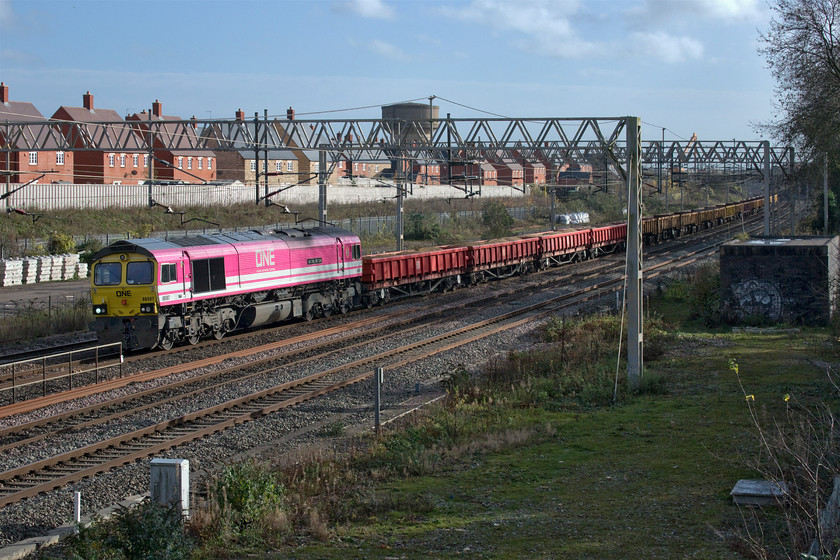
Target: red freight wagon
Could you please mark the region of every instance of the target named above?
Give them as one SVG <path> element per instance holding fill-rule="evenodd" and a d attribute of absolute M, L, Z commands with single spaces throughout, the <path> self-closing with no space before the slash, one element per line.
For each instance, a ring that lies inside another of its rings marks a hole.
<path fill-rule="evenodd" d="M 526 237 L 524 238 L 508 239 L 490 243 L 469 246 L 468 264 L 473 271 L 483 271 L 506 267 L 517 267 L 522 264 L 532 262 L 539 258 L 540 250 L 540 241 L 538 237 Z"/>
<path fill-rule="evenodd" d="M 613 246 L 625 242 L 627 234 L 627 224 L 616 224 L 614 225 L 592 228 L 592 247 L 596 254 L 598 249 Z"/>
<path fill-rule="evenodd" d="M 388 253 L 363 257 L 362 280 L 368 290 L 372 290 L 436 280 L 465 273 L 467 263 L 467 247 L 442 247 L 429 252 L 418 253 L 410 252 Z"/>
<path fill-rule="evenodd" d="M 556 264 L 562 262 L 570 261 L 576 255 L 587 250 L 591 242 L 591 229 L 560 232 L 552 232 L 539 234 L 535 236 L 540 240 L 540 252 L 541 258 L 546 259 Z"/>

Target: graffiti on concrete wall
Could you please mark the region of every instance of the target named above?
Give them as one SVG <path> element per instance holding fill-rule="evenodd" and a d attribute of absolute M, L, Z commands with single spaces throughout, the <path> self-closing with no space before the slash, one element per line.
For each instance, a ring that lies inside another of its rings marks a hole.
<path fill-rule="evenodd" d="M 773 321 L 781 321 L 783 317 L 783 299 L 779 284 L 775 282 L 758 279 L 751 279 L 737 283 L 731 287 L 734 297 L 734 301 L 737 305 L 736 312 L 740 318 L 761 316 Z"/>

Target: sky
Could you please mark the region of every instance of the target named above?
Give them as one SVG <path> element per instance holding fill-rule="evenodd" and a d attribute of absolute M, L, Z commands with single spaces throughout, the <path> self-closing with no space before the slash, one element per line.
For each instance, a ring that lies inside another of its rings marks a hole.
<path fill-rule="evenodd" d="M 48 118 L 62 105 L 80 107 L 85 91 L 93 93 L 95 107 L 112 109 L 121 114 L 140 112 L 159 99 L 164 114 L 188 118 L 233 118 L 236 111 L 283 116 L 293 106 L 298 118 L 380 118 L 379 106 L 405 101 L 427 102 L 432 95 L 442 117 L 467 118 L 490 116 L 521 117 L 641 117 L 644 140 L 669 139 L 687 139 L 695 132 L 700 140 L 763 140 L 755 125 L 774 118 L 774 80 L 757 48 L 771 16 L 765 0 L 284 0 L 260 1 L 0 0 L 0 79 L 8 86 L 11 101 L 30 101 Z"/>

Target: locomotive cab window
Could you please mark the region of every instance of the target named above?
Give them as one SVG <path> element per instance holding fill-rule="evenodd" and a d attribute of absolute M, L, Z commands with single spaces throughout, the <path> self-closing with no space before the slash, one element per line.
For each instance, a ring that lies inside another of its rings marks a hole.
<path fill-rule="evenodd" d="M 126 283 L 130 285 L 143 284 L 151 284 L 154 276 L 153 271 L 153 263 L 148 261 L 144 262 L 132 262 L 128 263 L 126 271 Z"/>
<path fill-rule="evenodd" d="M 177 277 L 176 270 L 176 266 L 175 262 L 170 264 L 162 264 L 160 273 L 161 283 L 168 283 L 176 281 Z"/>
<path fill-rule="evenodd" d="M 361 249 L 360 245 L 353 245 L 352 248 L 352 257 L 353 259 L 357 259 L 361 258 Z"/>
<path fill-rule="evenodd" d="M 122 280 L 122 268 L 121 263 L 111 263 L 106 262 L 96 264 L 94 268 L 94 285 L 101 286 L 110 286 L 119 285 Z"/>

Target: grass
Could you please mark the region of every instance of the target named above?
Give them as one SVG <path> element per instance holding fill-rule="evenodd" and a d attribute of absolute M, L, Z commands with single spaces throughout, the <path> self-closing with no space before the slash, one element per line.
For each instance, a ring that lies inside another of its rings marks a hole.
<path fill-rule="evenodd" d="M 520 374 L 513 375 L 508 389 L 474 385 L 462 375 L 455 398 L 378 441 L 362 441 L 350 456 L 321 458 L 318 468 L 303 469 L 319 474 L 284 483 L 291 492 L 305 478 L 310 491 L 288 510 L 307 508 L 318 513 L 317 531 L 310 525 L 250 554 L 268 558 L 513 558 L 743 558 L 742 515 L 728 494 L 739 478 L 757 478 L 750 465 L 758 450 L 745 391 L 755 397 L 754 405 L 768 418 L 784 412 L 786 393 L 808 402 L 829 394 L 824 372 L 809 360 L 837 361 L 838 345 L 822 330 L 808 330 L 798 334 L 770 335 L 722 334 L 695 332 L 676 334 L 661 358 L 647 364 L 646 376 L 661 379 L 665 393 L 628 395 L 616 406 L 583 406 L 568 393 L 551 393 L 536 401 L 529 392 L 534 387 L 547 387 L 545 382 Z M 205 556 L 227 557 L 225 550 L 202 550 Z M 739 364 L 740 378 L 728 367 L 733 357 Z M 320 486 L 312 481 L 319 477 L 332 482 Z"/>

